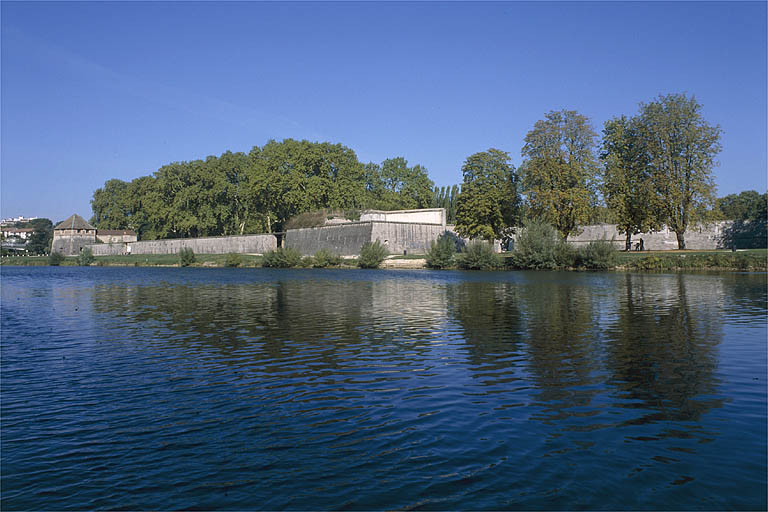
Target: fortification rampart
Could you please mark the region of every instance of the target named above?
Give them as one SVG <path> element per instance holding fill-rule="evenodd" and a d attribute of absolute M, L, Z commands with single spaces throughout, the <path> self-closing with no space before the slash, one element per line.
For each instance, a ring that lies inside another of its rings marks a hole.
<path fill-rule="evenodd" d="M 311 228 L 294 229 L 286 231 L 284 244 L 285 248 L 294 248 L 303 255 L 312 255 L 320 249 L 326 249 L 342 256 L 354 256 L 359 255 L 361 246 L 365 243 L 372 240 L 372 222 L 351 222 L 345 224 L 333 225 Z"/>
<path fill-rule="evenodd" d="M 360 222 L 372 221 L 391 222 L 424 224 L 437 224 L 445 227 L 446 223 L 446 212 L 444 208 L 433 208 L 429 209 L 403 210 L 390 211 L 374 210 L 367 210 L 363 212 L 360 217 Z"/>
<path fill-rule="evenodd" d="M 80 234 L 68 234 L 65 236 L 60 236 L 58 232 L 54 232 L 52 243 L 51 251 L 59 253 L 66 256 L 74 256 L 78 255 L 83 247 L 88 246 L 95 243 L 95 235 L 93 234 L 84 235 Z"/>
<path fill-rule="evenodd" d="M 729 221 L 721 221 L 689 227 L 685 234 L 686 248 L 694 250 L 707 250 L 725 248 L 729 248 L 729 229 L 733 223 Z M 617 248 L 624 249 L 626 237 L 625 233 L 619 233 L 615 224 L 595 224 L 581 227 L 579 233 L 569 237 L 568 242 L 574 245 L 583 245 L 592 241 L 601 240 L 612 241 Z M 678 248 L 677 238 L 675 233 L 666 226 L 657 232 L 640 233 L 632 236 L 633 245 L 643 239 L 644 250 L 673 250 Z"/>
<path fill-rule="evenodd" d="M 379 240 L 386 246 L 391 254 L 424 254 L 428 252 L 431 242 L 437 239 L 446 229 L 445 225 L 414 223 L 384 222 L 372 222 L 371 241 Z"/>
<path fill-rule="evenodd" d="M 187 239 L 175 239 L 106 244 L 98 244 L 88 245 L 96 256 L 135 254 L 176 254 L 183 248 L 190 248 L 197 254 L 225 254 L 230 253 L 261 254 L 277 248 L 277 237 L 272 234 L 258 234 L 254 235 L 228 236 Z"/>

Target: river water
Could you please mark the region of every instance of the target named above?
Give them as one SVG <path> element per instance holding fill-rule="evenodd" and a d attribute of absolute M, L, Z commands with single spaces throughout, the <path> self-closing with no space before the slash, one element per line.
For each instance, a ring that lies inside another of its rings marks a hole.
<path fill-rule="evenodd" d="M 669 274 L 522 272 L 475 273 L 416 271 L 2 267 L 1 413 L 1 510 L 164 509 L 766 509 L 767 444 L 766 397 L 767 319 L 766 274 Z"/>

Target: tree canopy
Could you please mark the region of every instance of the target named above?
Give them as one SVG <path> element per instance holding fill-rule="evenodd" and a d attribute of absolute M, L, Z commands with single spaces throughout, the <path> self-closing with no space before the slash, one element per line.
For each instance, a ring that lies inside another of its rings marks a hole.
<path fill-rule="evenodd" d="M 517 188 L 517 176 L 508 153 L 491 147 L 488 151 L 476 153 L 468 157 L 462 167 L 463 181 L 456 203 L 456 231 L 462 236 L 470 238 L 482 238 L 488 240 L 503 237 L 504 229 L 519 221 L 519 213 L 520 197 Z"/>
<path fill-rule="evenodd" d="M 596 135 L 587 117 L 570 110 L 550 111 L 544 119 L 536 122 L 533 128 L 526 136 L 522 154 L 524 161 L 521 169 L 523 189 L 526 195 L 529 212 L 534 217 L 539 217 L 556 227 L 565 239 L 576 230 L 578 225 L 586 223 L 596 202 L 596 183 L 597 165 L 594 154 Z"/>
<path fill-rule="evenodd" d="M 409 166 L 406 159 L 399 157 L 385 160 L 382 164 L 362 164 L 353 150 L 340 144 L 285 139 L 281 141 L 270 141 L 262 147 L 254 146 L 248 154 L 227 152 L 201 160 L 174 162 L 163 166 L 150 176 L 144 176 L 129 182 L 112 179 L 95 191 L 91 203 L 93 211 L 92 223 L 99 229 L 133 229 L 144 239 L 180 238 L 280 231 L 287 220 L 299 214 L 324 208 L 345 210 L 366 208 L 401 209 L 430 207 L 433 199 L 433 183 L 422 165 Z"/>
<path fill-rule="evenodd" d="M 677 236 L 679 249 L 685 249 L 685 233 L 689 225 L 706 219 L 706 212 L 714 206 L 714 196 L 715 188 L 712 175 L 716 156 L 721 149 L 720 140 L 721 129 L 708 123 L 702 116 L 702 107 L 693 97 L 689 98 L 684 94 L 660 95 L 655 101 L 640 104 L 640 112 L 638 118 L 638 131 L 646 150 L 651 179 L 660 209 L 661 219 Z"/>
<path fill-rule="evenodd" d="M 602 150 L 600 155 L 603 165 L 602 193 L 607 206 L 614 214 L 619 232 L 626 233 L 626 250 L 631 250 L 631 235 L 660 228 L 658 205 L 651 178 L 648 154 L 639 132 L 638 119 L 622 116 L 607 121 L 603 131 Z"/>

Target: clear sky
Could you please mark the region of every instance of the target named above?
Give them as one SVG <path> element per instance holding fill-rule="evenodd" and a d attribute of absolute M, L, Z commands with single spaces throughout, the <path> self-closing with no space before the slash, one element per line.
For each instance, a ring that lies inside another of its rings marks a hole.
<path fill-rule="evenodd" d="M 2 35 L 0 216 L 44 216 L 56 222 L 76 212 L 89 219 L 91 194 L 109 178 L 128 180 L 152 173 L 166 163 L 218 155 L 227 150 L 246 152 L 273 139 L 291 138 L 338 142 L 352 148 L 364 163 L 399 156 L 425 166 L 438 186 L 461 182 L 460 165 L 468 155 L 494 147 L 508 151 L 518 166 L 525 133 L 550 110 L 574 109 L 591 118 L 597 132 L 611 116 L 636 114 L 638 103 L 666 93 L 688 92 L 704 105 L 704 117 L 724 130 L 716 177 L 719 196 L 748 189 L 766 190 L 767 101 L 766 2 L 664 3 L 209 3 L 187 2 L 161 3 L 34 3 L 2 1 Z"/>

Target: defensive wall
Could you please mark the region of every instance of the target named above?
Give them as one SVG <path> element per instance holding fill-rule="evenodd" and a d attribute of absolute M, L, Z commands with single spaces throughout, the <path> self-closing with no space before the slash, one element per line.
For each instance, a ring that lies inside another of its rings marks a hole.
<path fill-rule="evenodd" d="M 362 222 L 369 221 L 396 222 L 401 223 L 430 224 L 436 224 L 446 227 L 446 212 L 444 208 L 433 208 L 431 209 L 403 210 L 390 211 L 372 210 L 367 210 L 362 213 L 359 220 Z"/>
<path fill-rule="evenodd" d="M 686 248 L 694 250 L 707 250 L 725 248 L 730 248 L 730 229 L 733 223 L 732 221 L 720 221 L 706 224 L 702 224 L 689 227 L 685 234 Z M 576 246 L 588 244 L 593 241 L 602 240 L 610 241 L 619 249 L 624 249 L 626 237 L 625 233 L 619 233 L 615 224 L 595 224 L 581 227 L 579 233 L 569 237 L 568 242 Z M 632 247 L 642 239 L 644 250 L 674 250 L 678 248 L 677 238 L 675 233 L 665 226 L 660 231 L 641 233 L 632 236 Z"/>
<path fill-rule="evenodd" d="M 255 235 L 247 235 L 181 239 L 156 240 L 105 244 L 94 244 L 88 245 L 96 256 L 135 254 L 176 254 L 183 248 L 190 248 L 197 254 L 225 254 L 230 253 L 261 254 L 277 248 L 277 237 L 273 234 L 257 234 Z"/>
<path fill-rule="evenodd" d="M 428 250 L 431 242 L 447 229 L 444 225 L 427 223 L 373 221 L 361 221 L 342 224 L 290 230 L 286 231 L 284 247 L 296 249 L 303 255 L 312 255 L 320 249 L 326 249 L 343 256 L 359 256 L 361 246 L 366 242 L 374 242 L 378 240 L 385 246 L 391 254 L 425 254 Z"/>
<path fill-rule="evenodd" d="M 95 243 L 95 234 L 74 234 L 66 233 L 62 235 L 54 231 L 51 250 L 52 252 L 56 252 L 68 256 L 78 255 L 83 247 L 90 246 Z"/>

